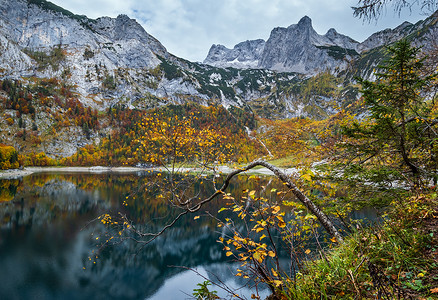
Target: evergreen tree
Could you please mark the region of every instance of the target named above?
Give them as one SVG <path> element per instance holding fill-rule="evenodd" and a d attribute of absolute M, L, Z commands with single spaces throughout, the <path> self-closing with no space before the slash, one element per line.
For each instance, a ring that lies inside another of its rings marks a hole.
<path fill-rule="evenodd" d="M 365 163 L 381 169 L 391 170 L 391 176 L 400 175 L 402 179 L 408 176 L 416 182 L 423 176 L 435 174 L 437 166 L 437 133 L 433 127 L 438 123 L 434 116 L 434 102 L 427 98 L 425 91 L 428 86 L 433 83 L 436 74 L 426 76 L 422 75 L 422 69 L 424 62 L 424 58 L 417 58 L 421 48 L 412 47 L 407 40 L 402 40 L 387 48 L 392 56 L 384 65 L 380 66 L 374 82 L 361 79 L 363 98 L 366 111 L 366 119 L 344 127 L 344 132 L 348 138 L 353 138 L 347 144 L 354 155 L 351 166 L 357 166 Z"/>

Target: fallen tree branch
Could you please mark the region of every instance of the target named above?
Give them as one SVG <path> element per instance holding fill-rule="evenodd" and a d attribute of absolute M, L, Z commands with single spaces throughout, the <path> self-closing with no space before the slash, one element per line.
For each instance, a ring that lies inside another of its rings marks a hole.
<path fill-rule="evenodd" d="M 189 213 L 193 213 L 199 211 L 202 207 L 202 206 L 211 201 L 219 195 L 224 194 L 229 185 L 232 178 L 237 175 L 245 172 L 258 166 L 262 166 L 273 172 L 275 176 L 281 180 L 310 212 L 316 216 L 318 220 L 330 235 L 336 238 L 339 243 L 343 242 L 343 238 L 332 222 L 325 213 L 302 192 L 298 188 L 286 174 L 278 168 L 271 164 L 263 160 L 257 160 L 252 162 L 245 167 L 234 171 L 228 174 L 221 188 L 207 198 L 192 206 L 186 205 L 188 206 L 180 207 L 185 210 L 179 214 L 174 220 L 165 226 L 157 233 L 143 233 L 136 231 L 136 233 L 143 237 L 149 237 L 150 239 L 144 243 L 149 243 L 165 232 L 166 230 L 170 228 L 183 216 Z"/>

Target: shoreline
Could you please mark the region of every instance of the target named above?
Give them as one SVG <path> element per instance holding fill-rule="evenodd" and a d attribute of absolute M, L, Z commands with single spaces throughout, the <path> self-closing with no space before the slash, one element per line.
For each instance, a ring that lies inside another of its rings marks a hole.
<path fill-rule="evenodd" d="M 149 168 L 127 167 L 111 167 L 95 166 L 90 167 L 26 167 L 22 169 L 18 169 L 0 170 L 0 179 L 15 179 L 31 175 L 31 174 L 40 173 L 50 172 L 55 173 L 113 173 L 132 173 L 144 171 L 158 171 L 161 169 L 155 168 Z"/>
<path fill-rule="evenodd" d="M 130 167 L 116 167 L 94 166 L 89 167 L 26 167 L 22 169 L 18 169 L 0 170 L 0 179 L 16 179 L 31 175 L 31 174 L 48 172 L 57 173 L 97 173 L 95 174 L 104 173 L 123 173 L 150 172 L 165 172 L 164 168 L 158 168 L 160 167 L 152 168 Z M 255 169 L 244 172 L 244 174 L 263 175 L 273 175 L 272 171 L 265 168 L 261 168 L 253 170 Z M 221 166 L 216 169 L 221 174 L 228 174 L 237 169 L 226 166 Z M 183 173 L 186 172 L 198 172 L 203 171 L 202 168 L 198 168 L 194 167 L 190 168 L 178 168 L 177 172 Z M 297 169 L 293 168 L 281 169 L 287 174 L 297 173 Z M 203 170 L 207 173 L 211 172 Z"/>

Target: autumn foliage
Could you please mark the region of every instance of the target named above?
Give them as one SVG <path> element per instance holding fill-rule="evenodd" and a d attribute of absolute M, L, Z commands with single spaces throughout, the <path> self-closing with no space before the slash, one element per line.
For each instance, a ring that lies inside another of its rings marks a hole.
<path fill-rule="evenodd" d="M 14 147 L 5 145 L 4 144 L 0 144 L 0 169 L 15 169 L 19 167 L 18 154 Z"/>

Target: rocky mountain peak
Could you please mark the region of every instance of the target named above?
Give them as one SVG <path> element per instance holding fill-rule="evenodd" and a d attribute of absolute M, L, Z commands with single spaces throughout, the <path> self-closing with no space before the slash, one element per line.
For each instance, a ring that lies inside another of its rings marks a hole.
<path fill-rule="evenodd" d="M 291 36 L 299 37 L 299 39 L 313 40 L 317 39 L 318 34 L 317 33 L 314 29 L 312 25 L 312 20 L 307 16 L 303 16 L 297 24 L 293 24 L 288 27 L 287 28 L 285 34 Z M 274 35 L 278 34 L 282 34 L 284 33 L 280 30 L 276 30 L 278 31 L 272 31 L 271 33 L 271 37 Z"/>
<path fill-rule="evenodd" d="M 326 43 L 325 46 L 338 46 L 342 48 L 356 50 L 359 43 L 353 39 L 349 37 L 339 33 L 333 28 L 330 28 L 324 36 L 323 42 Z"/>
<path fill-rule="evenodd" d="M 305 16 L 303 17 L 299 20 L 299 21 L 297 25 L 302 28 L 309 27 L 313 28 L 312 25 L 312 21 L 310 17 L 306 16 Z"/>
<path fill-rule="evenodd" d="M 206 58 L 204 61 L 204 63 L 218 67 L 225 67 L 248 68 L 253 68 L 257 67 L 263 51 L 266 42 L 262 39 L 258 39 L 256 40 L 248 40 L 237 44 L 231 49 L 219 44 L 217 45 L 212 45 Z"/>
<path fill-rule="evenodd" d="M 373 34 L 364 41 L 358 46 L 358 52 L 364 52 L 374 48 L 390 44 L 398 40 L 403 37 L 407 36 L 413 32 L 417 29 L 417 25 L 415 25 L 409 22 L 405 21 L 400 25 L 393 29 L 389 28 L 380 31 Z"/>
<path fill-rule="evenodd" d="M 326 69 L 342 68 L 345 63 L 344 59 L 349 55 L 347 51 L 340 51 L 340 49 L 354 49 L 358 43 L 352 39 L 348 37 L 338 33 L 333 29 L 329 30 L 326 35 L 320 35 L 313 29 L 311 20 L 308 16 L 304 16 L 297 24 L 290 25 L 287 29 L 278 29 L 273 30 L 265 46 L 259 67 L 279 71 L 296 72 L 310 74 Z M 329 47 L 339 47 L 335 50 Z"/>
<path fill-rule="evenodd" d="M 325 36 L 331 38 L 329 37 L 333 37 L 337 35 L 338 33 L 334 28 L 330 28 L 325 35 Z"/>

